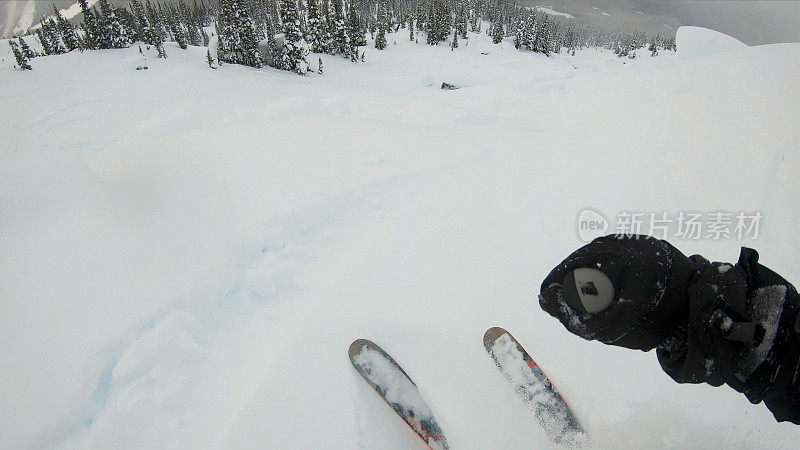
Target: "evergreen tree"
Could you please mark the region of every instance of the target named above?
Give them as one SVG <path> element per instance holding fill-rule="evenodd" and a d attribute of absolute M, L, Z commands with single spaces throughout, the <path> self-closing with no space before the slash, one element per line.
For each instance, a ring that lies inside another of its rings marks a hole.
<path fill-rule="evenodd" d="M 170 3 L 167 8 L 167 18 L 169 25 L 170 31 L 173 37 L 174 41 L 178 44 L 181 49 L 187 49 L 187 41 L 186 28 L 182 20 L 182 15 L 180 10 L 175 10 L 172 4 Z"/>
<path fill-rule="evenodd" d="M 179 12 L 180 24 L 184 31 L 185 40 L 189 45 L 200 46 L 202 41 L 195 21 L 191 11 L 184 0 L 180 0 L 179 7 Z"/>
<path fill-rule="evenodd" d="M 74 29 L 70 22 L 66 20 L 57 8 L 53 4 L 54 14 L 56 20 L 58 29 L 61 36 L 68 52 L 80 48 Z"/>
<path fill-rule="evenodd" d="M 187 5 L 184 0 L 179 0 L 178 7 L 177 16 L 179 19 L 179 21 L 188 27 L 189 24 L 193 23 L 192 15 Z"/>
<path fill-rule="evenodd" d="M 521 40 L 521 46 L 523 46 L 528 50 L 533 50 L 533 45 L 535 34 L 535 28 L 537 25 L 535 19 L 535 14 L 531 13 L 528 13 L 525 18 L 523 22 L 523 30 Z"/>
<path fill-rule="evenodd" d="M 296 8 L 298 12 L 298 19 L 300 23 L 300 29 L 302 38 L 305 40 L 305 37 L 308 32 L 308 23 L 307 21 L 308 15 L 306 2 L 302 0 L 296 0 Z"/>
<path fill-rule="evenodd" d="M 451 50 L 453 50 L 456 48 L 458 48 L 458 30 L 456 29 L 453 30 L 453 35 L 451 45 Z"/>
<path fill-rule="evenodd" d="M 524 44 L 524 20 L 522 15 L 517 15 L 514 22 L 513 34 L 514 38 L 513 42 L 516 49 L 521 49 Z"/>
<path fill-rule="evenodd" d="M 317 0 L 308 0 L 307 9 L 307 41 L 312 52 L 319 52 L 321 53 L 326 51 L 324 37 L 325 37 L 324 24 L 317 4 Z"/>
<path fill-rule="evenodd" d="M 109 4 L 108 0 L 99 0 L 100 10 L 100 14 L 97 19 L 100 25 L 100 31 L 99 48 L 125 48 L 130 45 L 129 34 L 118 17 L 113 7 Z"/>
<path fill-rule="evenodd" d="M 473 32 L 480 33 L 480 23 L 477 11 L 473 9 L 470 13 L 470 28 Z"/>
<path fill-rule="evenodd" d="M 207 62 L 210 68 L 215 69 L 217 68 L 214 65 L 214 60 L 212 56 L 211 55 L 210 50 L 207 50 Z"/>
<path fill-rule="evenodd" d="M 136 40 L 144 42 L 146 41 L 145 36 L 145 29 L 147 25 L 146 19 L 144 13 L 144 8 L 139 0 L 130 0 L 129 6 L 131 11 L 132 20 L 131 25 L 132 31 L 135 36 Z"/>
<path fill-rule="evenodd" d="M 160 45 L 160 40 L 154 28 L 149 15 L 145 11 L 144 7 L 140 0 L 131 0 L 131 8 L 138 33 L 139 39 L 148 44 L 156 46 Z"/>
<path fill-rule="evenodd" d="M 276 38 L 276 34 L 273 28 L 271 20 L 267 20 L 266 24 L 267 26 L 267 30 L 268 48 L 271 59 L 270 66 L 279 69 L 283 69 L 284 58 L 283 55 L 284 51 L 283 42 L 283 37 L 280 35 L 280 43 Z"/>
<path fill-rule="evenodd" d="M 93 7 L 98 23 L 99 28 L 98 39 L 98 49 L 107 49 L 112 48 L 112 43 L 114 36 L 114 32 L 113 25 L 110 20 L 111 11 L 111 7 L 107 0 L 101 0 L 98 2 L 99 6 L 99 12 L 97 6 Z M 113 20 L 117 20 L 115 16 Z"/>
<path fill-rule="evenodd" d="M 173 20 L 171 26 L 171 30 L 176 42 L 181 49 L 187 49 L 187 38 L 185 34 L 183 25 L 177 20 Z"/>
<path fill-rule="evenodd" d="M 431 0 L 429 4 L 428 17 L 428 22 L 426 23 L 427 43 L 431 45 L 435 45 L 446 40 L 450 33 L 450 29 L 451 15 L 444 0 Z"/>
<path fill-rule="evenodd" d="M 146 8 L 147 18 L 152 30 L 152 35 L 150 36 L 151 42 L 154 46 L 159 47 L 167 36 L 158 10 L 153 6 L 150 0 L 146 0 L 145 6 Z"/>
<path fill-rule="evenodd" d="M 176 18 L 172 3 L 168 3 L 164 5 L 158 2 L 159 14 L 161 15 L 162 21 L 165 27 L 166 32 L 166 36 L 165 40 L 177 41 L 174 30 Z"/>
<path fill-rule="evenodd" d="M 158 53 L 158 57 L 161 58 L 166 59 L 167 57 L 163 44 L 163 41 L 162 41 L 160 36 L 158 36 L 159 42 L 155 45 L 155 49 L 156 48 Z"/>
<path fill-rule="evenodd" d="M 495 44 L 499 44 L 503 39 L 505 35 L 503 27 L 502 20 L 498 17 L 493 20 L 489 29 L 489 33 L 492 38 L 492 42 Z"/>
<path fill-rule="evenodd" d="M 99 45 L 101 39 L 100 32 L 100 25 L 93 9 L 89 8 L 86 0 L 78 0 L 83 13 L 83 22 L 82 26 L 85 32 L 83 40 L 84 38 L 85 48 L 94 49 L 100 48 Z"/>
<path fill-rule="evenodd" d="M 48 37 L 43 30 L 44 27 L 39 27 L 36 31 L 37 36 L 39 39 L 42 49 L 43 55 L 50 55 L 54 53 L 53 47 Z"/>
<path fill-rule="evenodd" d="M 127 41 L 125 47 L 128 47 L 135 42 L 141 39 L 139 36 L 135 26 L 135 19 L 129 10 L 124 7 L 114 7 L 112 6 L 120 25 L 125 31 Z"/>
<path fill-rule="evenodd" d="M 188 31 L 187 38 L 189 44 L 195 46 L 204 46 L 204 41 L 202 37 L 199 29 L 193 24 L 187 24 Z"/>
<path fill-rule="evenodd" d="M 456 20 L 458 32 L 463 40 L 468 38 L 467 31 L 468 7 L 465 0 L 461 0 L 459 3 L 460 9 L 457 16 Z"/>
<path fill-rule="evenodd" d="M 321 32 L 320 36 L 321 46 L 319 51 L 330 54 L 334 53 L 332 50 L 333 46 L 332 21 L 334 17 L 332 13 L 332 7 L 329 0 L 317 0 L 318 4 L 320 21 L 319 25 Z"/>
<path fill-rule="evenodd" d="M 354 1 L 351 0 L 349 6 L 347 21 L 347 34 L 350 41 L 351 47 L 356 54 L 358 53 L 357 47 L 364 46 L 367 44 L 365 30 L 359 18 L 359 15 Z"/>
<path fill-rule="evenodd" d="M 22 70 L 32 70 L 32 68 L 28 62 L 28 60 L 18 47 L 16 42 L 10 40 L 9 42 L 17 63 L 17 66 Z"/>
<path fill-rule="evenodd" d="M 438 0 L 430 0 L 428 5 L 428 9 L 427 20 L 425 23 L 426 34 L 427 36 L 426 40 L 429 45 L 435 45 L 440 41 L 437 39 L 436 26 L 436 4 Z"/>
<path fill-rule="evenodd" d="M 550 46 L 549 25 L 547 15 L 542 15 L 538 21 L 540 25 L 537 28 L 533 45 L 533 51 L 543 53 L 548 57 L 550 53 Z"/>
<path fill-rule="evenodd" d="M 163 8 L 161 3 L 156 3 L 156 7 L 154 8 L 157 19 L 157 23 L 160 25 L 159 30 L 162 36 L 162 40 L 165 41 L 173 39 L 171 35 L 170 20 L 168 16 L 168 9 Z M 168 7 L 172 5 L 169 3 Z"/>
<path fill-rule="evenodd" d="M 285 70 L 293 71 L 301 75 L 305 75 L 308 70 L 308 64 L 306 57 L 308 54 L 308 48 L 302 34 L 296 0 L 280 0 L 280 14 L 283 27 L 284 41 L 283 45 L 284 49 L 283 54 L 283 66 Z"/>
<path fill-rule="evenodd" d="M 218 57 L 220 61 L 256 67 L 262 67 L 262 61 L 258 51 L 258 42 L 256 29 L 247 0 L 219 0 L 218 33 L 219 39 L 219 53 Z"/>
<path fill-rule="evenodd" d="M 330 26 L 331 39 L 332 44 L 329 48 L 329 52 L 347 57 L 350 53 L 350 43 L 349 38 L 345 24 L 343 0 L 331 0 L 331 13 L 329 22 Z"/>
<path fill-rule="evenodd" d="M 204 4 L 201 0 L 201 4 L 199 6 L 196 0 L 194 0 L 192 13 L 194 18 L 194 21 L 201 30 L 205 26 L 209 25 L 208 14 Z"/>
<path fill-rule="evenodd" d="M 203 45 L 202 29 L 197 26 L 193 21 L 186 21 L 185 24 L 187 41 L 189 45 L 198 46 Z"/>
<path fill-rule="evenodd" d="M 149 32 L 145 32 L 146 43 L 154 46 L 158 53 L 158 58 L 166 58 L 167 56 L 163 45 L 164 39 L 163 30 L 159 20 L 159 16 L 157 11 L 150 2 L 149 0 L 146 0 L 146 19 L 149 26 Z"/>
<path fill-rule="evenodd" d="M 576 42 L 574 26 L 573 22 L 570 22 L 567 27 L 564 37 L 564 43 L 570 53 L 574 56 L 575 46 L 575 40 Z"/>
<path fill-rule="evenodd" d="M 39 55 L 32 51 L 26 42 L 23 38 L 24 37 L 20 37 L 18 38 L 20 50 L 23 55 L 26 59 L 27 60 L 29 60 Z"/>
<path fill-rule="evenodd" d="M 375 39 L 375 48 L 382 50 L 386 48 L 387 44 L 386 35 L 386 31 L 388 19 L 387 16 L 386 3 L 382 0 L 379 4 L 377 18 L 377 35 Z"/>
<path fill-rule="evenodd" d="M 68 51 L 63 41 L 57 25 L 53 19 L 45 20 L 43 19 L 41 23 L 43 33 L 46 35 L 51 47 L 51 53 L 56 54 L 62 54 Z"/>

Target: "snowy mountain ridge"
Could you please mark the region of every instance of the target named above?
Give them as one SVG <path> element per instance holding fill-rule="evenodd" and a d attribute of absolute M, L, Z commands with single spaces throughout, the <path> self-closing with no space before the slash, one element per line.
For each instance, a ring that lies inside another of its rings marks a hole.
<path fill-rule="evenodd" d="M 79 3 L 73 0 L 59 0 L 51 2 L 45 2 L 37 0 L 25 0 L 23 1 L 7 1 L 0 3 L 0 37 L 6 38 L 23 33 L 30 29 L 39 27 L 41 18 L 49 19 L 53 14 L 53 5 L 55 4 L 63 17 L 69 20 L 82 12 Z M 87 0 L 87 3 L 91 8 L 98 0 Z"/>

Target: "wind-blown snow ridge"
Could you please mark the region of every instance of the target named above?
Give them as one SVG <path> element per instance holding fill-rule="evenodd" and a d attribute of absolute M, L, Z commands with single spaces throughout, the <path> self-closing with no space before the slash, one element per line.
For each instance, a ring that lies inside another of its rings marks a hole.
<path fill-rule="evenodd" d="M 693 58 L 713 55 L 719 53 L 728 51 L 737 50 L 748 47 L 747 45 L 732 37 L 716 31 L 704 28 L 691 26 L 680 26 L 676 33 L 676 38 L 677 54 L 684 58 Z"/>

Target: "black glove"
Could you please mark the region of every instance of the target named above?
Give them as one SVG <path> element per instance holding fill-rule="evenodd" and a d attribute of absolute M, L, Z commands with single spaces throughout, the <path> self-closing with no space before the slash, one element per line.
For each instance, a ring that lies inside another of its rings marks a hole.
<path fill-rule="evenodd" d="M 572 254 L 554 269 L 543 282 L 539 298 L 542 309 L 560 320 L 569 331 L 585 339 L 596 340 L 608 344 L 646 351 L 653 349 L 673 334 L 674 329 L 686 322 L 689 312 L 687 297 L 688 287 L 694 276 L 693 262 L 667 242 L 644 236 L 622 237 L 611 235 L 596 239 Z"/>
<path fill-rule="evenodd" d="M 754 403 L 764 400 L 778 420 L 800 421 L 800 323 L 800 301 L 794 288 L 780 276 L 757 263 L 758 255 L 754 250 L 743 248 L 738 264 L 711 263 L 700 256 L 687 257 L 667 242 L 644 236 L 621 237 L 612 235 L 597 239 L 573 253 L 553 270 L 543 282 L 539 298 L 541 307 L 577 336 L 614 345 L 647 351 L 656 347 L 661 366 L 675 381 L 694 383 L 706 382 L 715 386 L 725 383 L 745 394 Z"/>

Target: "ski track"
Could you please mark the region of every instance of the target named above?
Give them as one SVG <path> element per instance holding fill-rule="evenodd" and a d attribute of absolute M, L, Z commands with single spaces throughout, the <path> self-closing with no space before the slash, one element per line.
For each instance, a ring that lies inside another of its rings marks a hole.
<path fill-rule="evenodd" d="M 270 239 L 248 245 L 237 262 L 238 277 L 230 289 L 213 298 L 200 298 L 194 297 L 174 299 L 161 311 L 148 318 L 132 332 L 105 351 L 107 360 L 91 399 L 89 408 L 76 414 L 83 419 L 76 423 L 46 432 L 34 447 L 46 447 L 75 440 L 78 446 L 99 444 L 81 441 L 80 434 L 109 414 L 108 405 L 119 401 L 131 387 L 146 380 L 158 366 L 168 366 L 179 372 L 190 372 L 206 362 L 205 355 L 215 347 L 224 347 L 227 343 L 226 335 L 236 334 L 238 329 L 261 326 L 261 319 L 251 325 L 252 316 L 276 315 L 269 320 L 280 328 L 287 328 L 275 322 L 285 318 L 272 311 L 274 304 L 290 302 L 299 288 L 296 279 L 308 264 L 322 254 L 339 233 L 335 229 L 345 227 L 343 223 L 356 223 L 382 209 L 377 203 L 381 193 L 420 182 L 463 165 L 480 163 L 484 156 L 478 155 L 463 162 L 444 167 L 403 175 L 367 185 L 356 191 L 320 201 L 320 205 L 273 219 L 263 227 Z M 198 357 L 186 360 L 179 347 L 186 343 L 178 339 L 159 339 L 169 344 L 158 349 L 158 357 L 145 348 L 146 358 L 154 367 L 145 366 L 135 369 L 138 374 L 128 375 L 119 381 L 115 373 L 126 359 L 139 358 L 142 350 L 138 344 L 165 329 L 185 333 L 191 340 Z M 190 397 L 189 381 L 181 379 L 171 383 L 178 390 L 184 387 L 186 397 Z M 221 307 L 226 311 L 220 317 Z"/>

